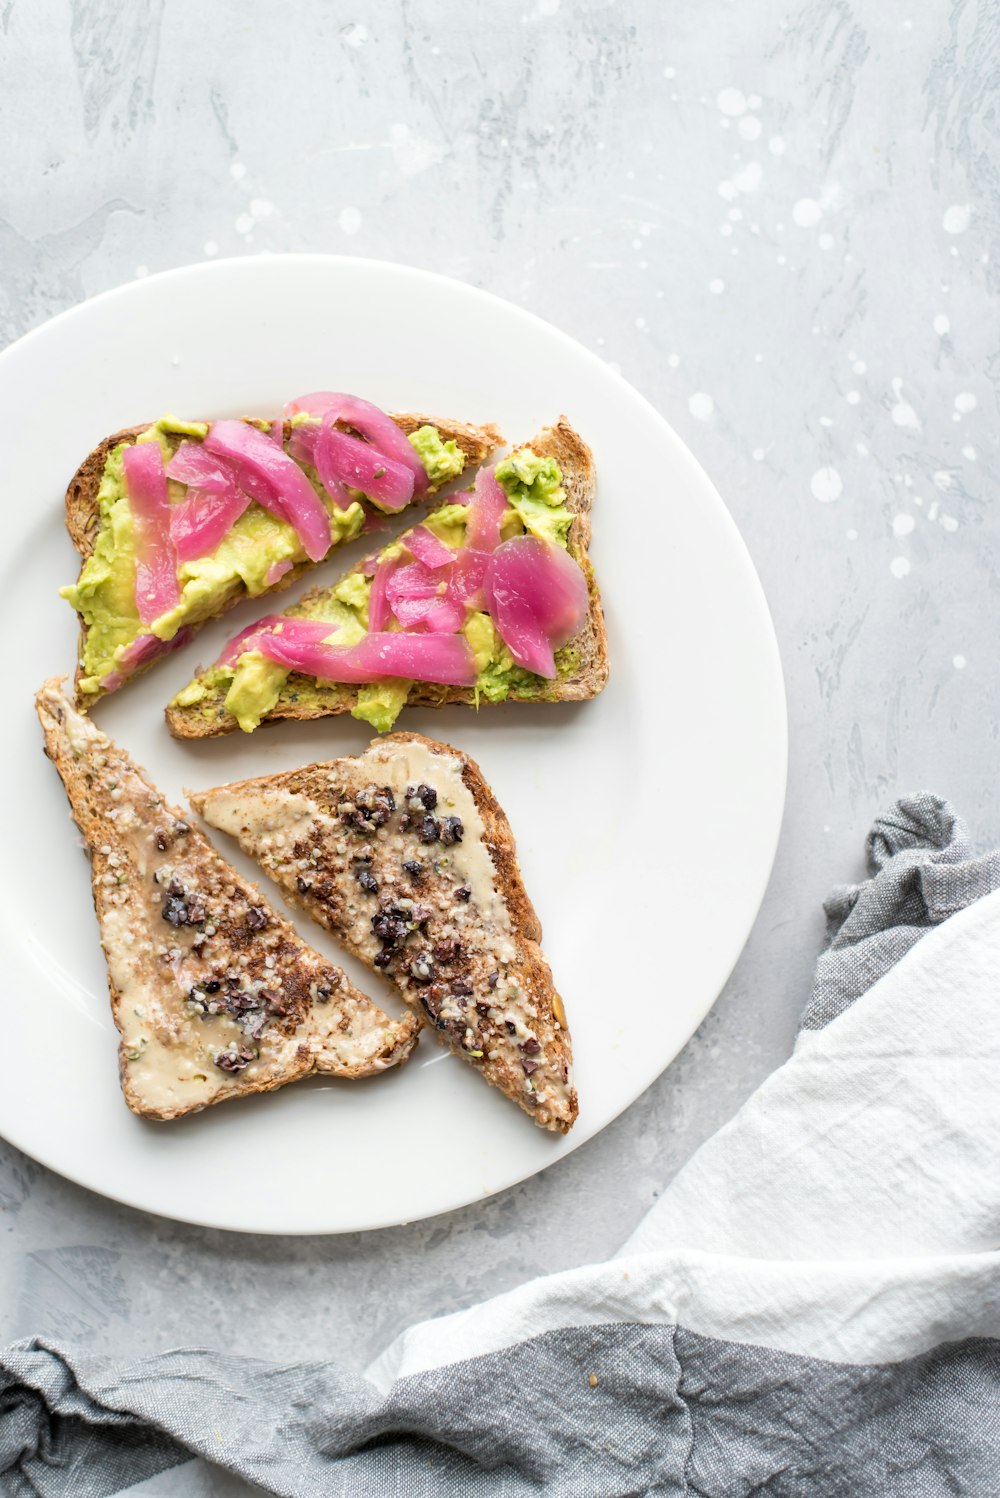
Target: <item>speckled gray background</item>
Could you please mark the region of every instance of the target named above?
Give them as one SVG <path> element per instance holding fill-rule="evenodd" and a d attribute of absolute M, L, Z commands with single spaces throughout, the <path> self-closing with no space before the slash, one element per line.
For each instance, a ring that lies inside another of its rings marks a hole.
<path fill-rule="evenodd" d="M 389 0 L 283 6 L 185 0 L 9 0 L 0 6 L 0 343 L 78 300 L 129 278 L 206 256 L 313 248 L 405 260 L 478 283 L 541 313 L 616 364 L 668 417 L 710 471 L 741 527 L 770 599 L 786 668 L 791 728 L 790 792 L 778 861 L 761 917 L 731 983 L 685 1053 L 625 1117 L 552 1171 L 481 1206 L 413 1227 L 336 1239 L 258 1240 L 173 1225 L 104 1203 L 0 1145 L 0 1339 L 42 1333 L 118 1353 L 205 1341 L 280 1358 L 340 1356 L 359 1367 L 410 1319 L 454 1309 L 524 1278 L 613 1252 L 684 1159 L 787 1054 L 821 935 L 820 901 L 832 882 L 859 874 L 861 837 L 875 809 L 893 792 L 928 784 L 955 799 L 983 840 L 1000 838 L 996 756 L 998 721 L 997 371 L 1000 366 L 997 305 L 999 7 L 995 0 L 816 0 L 795 6 L 783 0 L 522 0 Z"/>

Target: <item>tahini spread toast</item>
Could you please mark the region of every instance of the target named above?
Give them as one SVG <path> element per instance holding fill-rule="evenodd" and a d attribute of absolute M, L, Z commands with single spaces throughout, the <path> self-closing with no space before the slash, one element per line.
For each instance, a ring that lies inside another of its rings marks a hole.
<path fill-rule="evenodd" d="M 567 1133 L 577 1115 L 570 1036 L 562 1003 L 540 947 L 541 927 L 521 879 L 511 827 L 477 765 L 457 748 L 415 734 L 397 733 L 375 740 L 363 754 L 225 786 L 192 796 L 192 803 L 211 825 L 233 835 L 293 902 L 301 906 L 351 952 L 389 979 L 441 1041 L 548 1130 Z"/>

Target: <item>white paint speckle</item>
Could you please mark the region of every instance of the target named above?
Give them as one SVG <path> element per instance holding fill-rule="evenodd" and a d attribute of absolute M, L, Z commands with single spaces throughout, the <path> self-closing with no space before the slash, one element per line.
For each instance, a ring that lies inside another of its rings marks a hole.
<path fill-rule="evenodd" d="M 911 571 L 911 565 L 909 560 L 904 556 L 895 556 L 890 563 L 890 571 L 895 578 L 900 580 L 906 577 Z"/>
<path fill-rule="evenodd" d="M 846 535 L 847 539 L 852 542 L 857 540 L 859 533 L 854 527 L 847 529 Z"/>
<path fill-rule="evenodd" d="M 370 34 L 367 28 L 361 23 L 355 22 L 343 28 L 340 34 L 345 44 L 355 49 L 360 47 L 369 40 Z"/>
<path fill-rule="evenodd" d="M 867 371 L 868 365 L 862 360 L 855 360 L 852 365 L 853 372 L 859 376 L 864 375 Z"/>
<path fill-rule="evenodd" d="M 711 396 L 704 392 L 695 392 L 689 399 L 689 410 L 692 416 L 700 420 L 706 421 L 710 419 L 714 412 L 714 402 Z"/>
<path fill-rule="evenodd" d="M 856 445 L 856 450 L 859 455 L 863 457 L 869 456 L 869 449 L 865 443 L 859 441 Z"/>
<path fill-rule="evenodd" d="M 938 314 L 933 320 L 933 330 L 938 336 L 943 337 L 950 331 L 950 320 L 945 314 Z"/>
<path fill-rule="evenodd" d="M 817 241 L 819 248 L 823 250 L 829 250 L 834 247 L 835 241 L 833 235 L 825 232 L 819 235 Z"/>
<path fill-rule="evenodd" d="M 821 416 L 819 419 L 819 424 L 825 428 L 831 428 L 834 424 L 832 418 L 825 416 Z"/>
<path fill-rule="evenodd" d="M 856 390 L 851 390 L 846 393 L 845 398 L 848 404 L 855 405 L 859 403 L 860 399 L 860 393 Z"/>
<path fill-rule="evenodd" d="M 671 80 L 676 77 L 676 68 L 672 66 L 666 66 L 663 70 L 663 77 L 668 80 Z"/>
<path fill-rule="evenodd" d="M 719 278 L 715 278 L 709 282 L 709 290 L 715 294 L 721 294 L 725 289 L 725 282 Z"/>
<path fill-rule="evenodd" d="M 822 207 L 817 200 L 810 198 L 802 198 L 795 203 L 792 209 L 792 217 L 795 223 L 800 227 L 806 228 L 815 226 L 822 216 Z"/>
<path fill-rule="evenodd" d="M 739 193 L 750 193 L 758 189 L 763 179 L 763 170 L 759 162 L 752 161 L 740 172 L 734 175 L 732 182 Z"/>
<path fill-rule="evenodd" d="M 753 115 L 746 115 L 739 119 L 737 128 L 740 135 L 744 140 L 753 141 L 761 136 L 762 128 L 761 121 Z"/>
<path fill-rule="evenodd" d="M 942 527 L 946 532 L 953 533 L 958 529 L 958 520 L 953 516 L 946 514 L 942 514 L 940 521 Z"/>
<path fill-rule="evenodd" d="M 747 101 L 743 92 L 737 88 L 729 87 L 720 91 L 717 97 L 717 106 L 722 114 L 731 117 L 738 117 L 744 114 L 747 108 Z"/>
<path fill-rule="evenodd" d="M 900 513 L 895 515 L 892 521 L 892 528 L 894 536 L 901 538 L 911 533 L 915 527 L 915 520 L 912 515 L 904 513 Z"/>
<path fill-rule="evenodd" d="M 945 212 L 943 218 L 943 227 L 946 233 L 955 235 L 965 232 L 969 227 L 971 216 L 971 206 L 967 204 L 950 206 Z"/>
<path fill-rule="evenodd" d="M 977 457 L 977 451 L 975 447 L 971 445 L 967 445 L 962 448 L 962 455 L 969 461 L 976 461 Z"/>
<path fill-rule="evenodd" d="M 144 263 L 136 266 L 134 274 L 136 278 L 144 278 L 149 275 L 148 267 Z"/>
<path fill-rule="evenodd" d="M 255 198 L 250 201 L 249 210 L 252 216 L 256 219 L 270 216 L 275 212 L 274 204 L 268 200 L 260 198 Z"/>
<path fill-rule="evenodd" d="M 216 241 L 211 239 L 206 241 L 203 247 L 204 254 L 209 257 L 214 257 L 218 252 L 219 247 Z"/>
<path fill-rule="evenodd" d="M 675 369 L 680 365 L 680 356 L 674 352 L 667 356 L 667 363 L 670 368 Z"/>
<path fill-rule="evenodd" d="M 397 123 L 390 127 L 390 140 L 396 167 L 404 177 L 414 177 L 436 165 L 442 155 L 440 149 L 431 141 L 411 133 L 407 124 Z M 509 142 L 501 138 L 500 145 L 505 149 L 509 149 Z M 634 172 L 625 174 L 634 179 Z"/>
<path fill-rule="evenodd" d="M 248 213 L 244 213 L 237 217 L 235 221 L 235 228 L 238 233 L 244 236 L 249 235 L 253 230 L 255 226 L 255 222 L 252 216 Z"/>
<path fill-rule="evenodd" d="M 733 228 L 731 224 L 727 222 L 722 224 L 720 227 L 720 233 L 725 237 L 730 237 L 733 233 Z"/>
<path fill-rule="evenodd" d="M 752 454 L 754 461 L 763 461 L 766 455 L 765 450 L 761 448 L 754 448 Z"/>
<path fill-rule="evenodd" d="M 933 482 L 936 488 L 942 492 L 946 492 L 952 488 L 952 477 L 950 473 L 944 470 L 939 470 L 934 472 L 933 476 Z"/>
<path fill-rule="evenodd" d="M 230 175 L 236 181 L 240 181 L 246 176 L 247 168 L 242 162 L 234 161 L 230 166 Z"/>
<path fill-rule="evenodd" d="M 956 412 L 963 414 L 968 414 L 976 408 L 977 404 L 977 398 L 973 392 L 961 392 L 954 398 L 954 405 Z"/>
<path fill-rule="evenodd" d="M 756 93 L 747 96 L 747 105 L 750 110 L 756 111 L 761 108 L 763 101 L 762 96 Z"/>
<path fill-rule="evenodd" d="M 771 154 L 777 157 L 784 155 L 786 149 L 786 145 L 782 137 L 778 136 L 773 136 L 768 143 L 768 148 Z"/>
<path fill-rule="evenodd" d="M 338 215 L 338 224 L 340 229 L 344 234 L 353 235 L 357 233 L 362 225 L 363 219 L 360 210 L 354 206 L 345 206 Z"/>
<path fill-rule="evenodd" d="M 892 389 L 896 399 L 890 412 L 893 423 L 897 426 L 915 430 L 921 429 L 919 419 L 913 406 L 902 398 L 902 381 L 899 377 L 892 379 Z"/>
<path fill-rule="evenodd" d="M 556 14 L 559 9 L 560 0 L 538 0 L 538 14 L 541 16 L 551 16 Z"/>
<path fill-rule="evenodd" d="M 967 664 L 966 656 L 957 653 L 953 658 L 953 665 L 956 670 L 964 670 Z"/>
<path fill-rule="evenodd" d="M 829 466 L 818 469 L 813 475 L 810 484 L 811 493 L 818 501 L 826 503 L 838 500 L 843 492 L 843 483 L 838 471 L 834 468 Z"/>

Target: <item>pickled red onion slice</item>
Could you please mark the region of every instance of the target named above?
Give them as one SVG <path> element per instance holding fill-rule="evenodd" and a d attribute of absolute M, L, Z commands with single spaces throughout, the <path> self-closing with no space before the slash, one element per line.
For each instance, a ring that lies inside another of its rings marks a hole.
<path fill-rule="evenodd" d="M 240 421 L 222 420 L 212 424 L 203 444 L 208 451 L 235 464 L 240 485 L 257 501 L 283 518 L 295 529 L 310 560 L 320 561 L 331 546 L 330 522 L 324 506 L 306 477 L 291 457 L 260 431 Z"/>
<path fill-rule="evenodd" d="M 577 562 L 561 547 L 530 536 L 519 536 L 502 543 L 494 553 L 483 583 L 488 609 L 501 636 L 517 664 L 550 679 L 555 677 L 554 649 L 565 643 L 580 629 L 586 617 L 588 602 L 587 580 Z"/>
<path fill-rule="evenodd" d="M 322 482 L 336 504 L 344 509 L 352 500 L 345 492 L 345 485 L 360 490 L 372 500 L 393 511 L 401 510 L 413 499 L 414 481 L 411 469 L 383 453 L 375 446 L 339 430 L 325 417 L 313 444 L 313 461 Z"/>
<path fill-rule="evenodd" d="M 268 586 L 273 586 L 292 569 L 293 564 L 290 558 L 275 562 L 271 565 L 266 574 L 265 580 Z"/>
<path fill-rule="evenodd" d="M 171 508 L 168 497 L 162 454 L 159 443 L 153 441 L 128 445 L 123 451 L 123 465 L 129 504 L 134 518 L 136 562 L 135 598 L 140 621 L 147 625 L 177 606 L 180 596 L 177 572 L 177 557 L 170 531 Z"/>
<path fill-rule="evenodd" d="M 388 458 L 410 470 L 414 479 L 413 492 L 423 495 L 428 485 L 427 475 L 414 448 L 400 428 L 390 416 L 372 403 L 350 394 L 327 392 L 314 392 L 295 399 L 285 407 L 286 418 L 304 412 L 324 418 L 324 424 L 343 423 L 351 427 Z"/>
<path fill-rule="evenodd" d="M 438 569 L 453 563 L 457 553 L 447 546 L 424 525 L 419 525 L 405 535 L 403 543 L 413 556 L 430 569 Z"/>
<path fill-rule="evenodd" d="M 276 614 L 265 616 L 248 626 L 229 641 L 216 663 L 221 666 L 233 664 L 240 656 L 248 651 L 261 648 L 261 641 L 272 634 L 278 625 L 290 642 L 315 644 L 333 634 L 338 626 L 328 621 L 302 619 Z"/>
<path fill-rule="evenodd" d="M 291 669 L 327 681 L 358 684 L 366 684 L 389 677 L 412 679 L 448 685 L 473 685 L 476 675 L 475 662 L 470 648 L 463 635 L 438 633 L 370 632 L 352 645 L 342 647 L 286 637 L 283 632 L 262 635 L 253 647 Z"/>
<path fill-rule="evenodd" d="M 492 469 L 480 469 L 476 477 L 473 497 L 469 506 L 469 513 L 466 528 L 466 543 L 471 549 L 486 552 L 493 552 L 500 543 L 500 524 L 508 505 L 508 500 Z"/>
<path fill-rule="evenodd" d="M 454 565 L 448 576 L 447 598 L 453 602 L 477 609 L 486 609 L 483 587 L 486 571 L 492 558 L 489 553 L 463 548 L 454 554 Z"/>
<path fill-rule="evenodd" d="M 185 440 L 181 442 L 166 467 L 166 476 L 204 492 L 226 494 L 235 486 L 236 478 L 233 468 L 228 462 L 206 451 L 202 442 Z"/>
<path fill-rule="evenodd" d="M 184 562 L 195 560 L 214 551 L 225 538 L 250 503 L 250 495 L 236 487 L 235 479 L 230 479 L 230 487 L 227 493 L 216 493 L 194 488 L 177 504 L 171 507 L 170 520 L 170 532 L 179 561 Z"/>

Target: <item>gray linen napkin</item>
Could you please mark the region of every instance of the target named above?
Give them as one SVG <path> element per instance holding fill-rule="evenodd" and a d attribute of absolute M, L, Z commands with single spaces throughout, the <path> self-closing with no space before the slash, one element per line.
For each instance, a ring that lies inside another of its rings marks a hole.
<path fill-rule="evenodd" d="M 1000 1492 L 1000 1187 L 990 1188 L 999 1110 L 989 1105 L 1000 1047 L 1000 1013 L 991 1000 L 1000 929 L 1000 853 L 974 859 L 964 828 L 947 803 L 925 792 L 899 801 L 875 822 L 867 842 L 872 878 L 830 897 L 830 933 L 794 1056 L 684 1169 L 617 1260 L 538 1281 L 470 1311 L 410 1329 L 361 1379 L 329 1363 L 283 1367 L 191 1349 L 122 1364 L 28 1339 L 0 1354 L 0 1492 L 13 1498 L 109 1498 L 126 1490 L 164 1496 L 196 1491 L 195 1453 L 275 1494 L 488 1498 L 661 1494 L 919 1498 Z"/>

